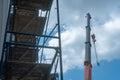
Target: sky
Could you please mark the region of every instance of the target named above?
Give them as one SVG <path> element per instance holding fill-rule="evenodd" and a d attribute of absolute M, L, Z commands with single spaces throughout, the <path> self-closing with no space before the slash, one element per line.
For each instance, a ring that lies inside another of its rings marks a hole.
<path fill-rule="evenodd" d="M 120 68 L 119 70 L 120 64 L 120 40 L 119 34 L 120 35 L 120 10 L 120 0 L 59 0 L 60 4 L 60 12 L 61 36 L 62 50 L 63 64 L 64 80 L 84 80 L 84 67 L 85 47 L 85 33 L 86 19 L 85 17 L 88 12 L 90 13 L 92 18 L 91 21 L 91 34 L 93 34 L 93 32 L 96 36 L 96 46 L 98 57 L 100 64 L 100 66 L 97 66 L 96 61 L 93 43 L 91 48 L 92 66 L 92 80 L 120 80 L 119 73 L 120 75 Z M 56 40 L 50 40 L 48 44 L 51 45 L 56 45 Z M 54 15 L 53 13 L 52 18 Z"/>

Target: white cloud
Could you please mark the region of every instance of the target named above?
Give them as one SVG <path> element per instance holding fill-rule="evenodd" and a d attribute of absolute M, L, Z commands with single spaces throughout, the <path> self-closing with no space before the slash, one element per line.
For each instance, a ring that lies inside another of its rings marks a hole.
<path fill-rule="evenodd" d="M 111 20 L 100 27 L 97 27 L 96 29 L 96 33 L 98 37 L 98 44 L 97 42 L 98 46 L 98 50 L 100 58 L 100 60 L 106 60 L 110 61 L 111 60 L 118 59 L 119 58 L 120 60 L 119 56 L 120 58 L 119 48 L 120 44 L 119 40 L 120 40 L 119 36 L 120 34 L 120 24 L 119 26 L 120 21 L 120 17 L 112 17 L 112 19 Z"/>
<path fill-rule="evenodd" d="M 84 45 L 85 39 L 85 27 L 78 27 L 70 26 L 70 27 L 66 29 L 61 33 L 62 39 L 61 38 L 62 43 L 63 59 L 63 64 L 64 72 L 65 72 L 70 69 L 76 68 L 77 67 L 82 68 L 84 63 L 84 56 L 85 50 L 84 52 L 85 43 Z M 108 23 L 107 21 L 105 24 L 94 27 L 94 31 L 92 31 L 96 33 L 97 41 L 96 45 L 98 54 L 98 57 L 100 61 L 105 60 L 110 61 L 116 59 L 120 59 L 120 55 L 119 51 L 120 41 L 119 43 L 120 37 L 119 39 L 120 31 L 120 27 L 119 25 L 120 21 L 120 17 L 111 17 L 111 21 L 110 19 Z M 92 48 L 92 59 L 93 65 L 96 61 L 95 58 L 95 55 L 93 51 L 93 46 Z M 49 44 L 55 45 L 55 40 L 51 40 Z"/>
<path fill-rule="evenodd" d="M 120 55 L 119 51 L 120 41 L 119 34 L 120 36 L 120 25 L 119 27 L 120 19 L 120 15 L 118 14 L 119 10 L 120 2 L 119 0 L 109 0 L 111 1 L 103 0 L 99 1 L 95 0 L 90 0 L 92 1 L 86 0 L 61 0 L 60 3 L 60 10 L 61 24 L 64 24 L 64 31 L 61 32 L 62 51 L 63 57 L 63 64 L 64 72 L 68 71 L 70 69 L 77 68 L 75 67 L 82 68 L 83 68 L 85 51 L 84 49 L 85 45 L 84 43 L 85 41 L 85 30 L 86 22 L 85 15 L 88 11 L 89 12 L 92 14 L 92 23 L 93 29 L 92 27 L 93 32 L 95 32 L 97 40 L 96 45 L 97 49 L 98 57 L 100 61 L 104 60 L 109 61 L 116 59 L 120 59 Z M 94 64 L 96 63 L 94 51 L 92 46 L 92 63 Z M 55 43 L 58 41 L 54 39 L 49 42 L 49 45 L 55 45 L 53 46 L 59 45 Z M 94 27 L 93 25 L 94 23 Z"/>

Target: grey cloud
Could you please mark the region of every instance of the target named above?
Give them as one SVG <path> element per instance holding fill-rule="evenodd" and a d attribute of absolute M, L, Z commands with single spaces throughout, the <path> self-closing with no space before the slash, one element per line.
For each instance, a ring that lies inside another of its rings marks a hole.
<path fill-rule="evenodd" d="M 109 61 L 116 59 L 120 59 L 119 57 L 120 55 L 119 51 L 120 41 L 119 43 L 120 38 L 118 37 L 120 34 L 120 29 L 119 25 L 120 21 L 119 9 L 120 1 L 118 0 L 79 0 L 60 0 L 60 10 L 61 24 L 67 25 L 62 28 L 66 28 L 61 33 L 62 45 L 64 70 L 65 72 L 70 69 L 77 67 L 83 68 L 81 67 L 83 67 L 85 51 L 84 49 L 85 45 L 84 43 L 85 41 L 85 29 L 86 23 L 85 14 L 88 12 L 90 12 L 92 16 L 92 25 L 95 26 L 93 31 L 94 32 L 96 33 L 97 39 L 97 48 L 99 59 L 100 61 L 104 60 Z M 93 65 L 95 62 L 95 56 L 93 50 L 92 52 L 92 59 Z M 51 40 L 49 44 L 50 45 L 55 45 L 55 41 L 53 40 Z"/>
<path fill-rule="evenodd" d="M 96 18 L 103 23 L 103 21 L 107 21 L 108 20 L 110 15 L 111 15 L 111 13 L 117 12 L 120 10 L 118 9 L 120 5 L 120 1 L 118 0 L 61 0 L 60 3 L 61 13 L 60 11 L 61 15 L 61 21 L 64 22 L 69 23 L 67 24 L 73 23 L 77 24 L 77 23 L 79 24 L 80 23 L 82 24 L 85 20 L 83 19 L 86 13 L 89 12 L 90 12 L 94 19 L 95 18 Z M 79 19 L 77 21 L 73 18 L 77 15 L 79 16 Z"/>

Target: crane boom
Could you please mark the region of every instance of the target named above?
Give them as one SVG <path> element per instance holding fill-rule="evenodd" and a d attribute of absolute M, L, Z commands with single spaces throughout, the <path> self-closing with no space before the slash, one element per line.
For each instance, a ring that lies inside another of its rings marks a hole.
<path fill-rule="evenodd" d="M 95 34 L 93 34 L 91 35 L 93 43 L 93 44 L 95 51 L 96 62 L 98 66 L 100 65 L 98 60 L 97 49 L 96 51 L 96 46 L 95 41 L 96 43 Z"/>

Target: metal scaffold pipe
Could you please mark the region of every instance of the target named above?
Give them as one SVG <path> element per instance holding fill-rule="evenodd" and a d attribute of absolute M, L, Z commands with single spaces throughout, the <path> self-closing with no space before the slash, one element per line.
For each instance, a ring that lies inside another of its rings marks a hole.
<path fill-rule="evenodd" d="M 61 43 L 61 35 L 60 30 L 61 32 L 60 25 L 60 20 L 59 7 L 59 0 L 56 0 L 57 8 L 57 18 L 58 26 L 58 30 L 59 42 L 58 40 L 59 44 L 59 49 L 60 61 L 60 76 L 61 80 L 63 80 L 63 69 L 62 64 L 63 66 L 62 61 L 62 56 Z"/>

